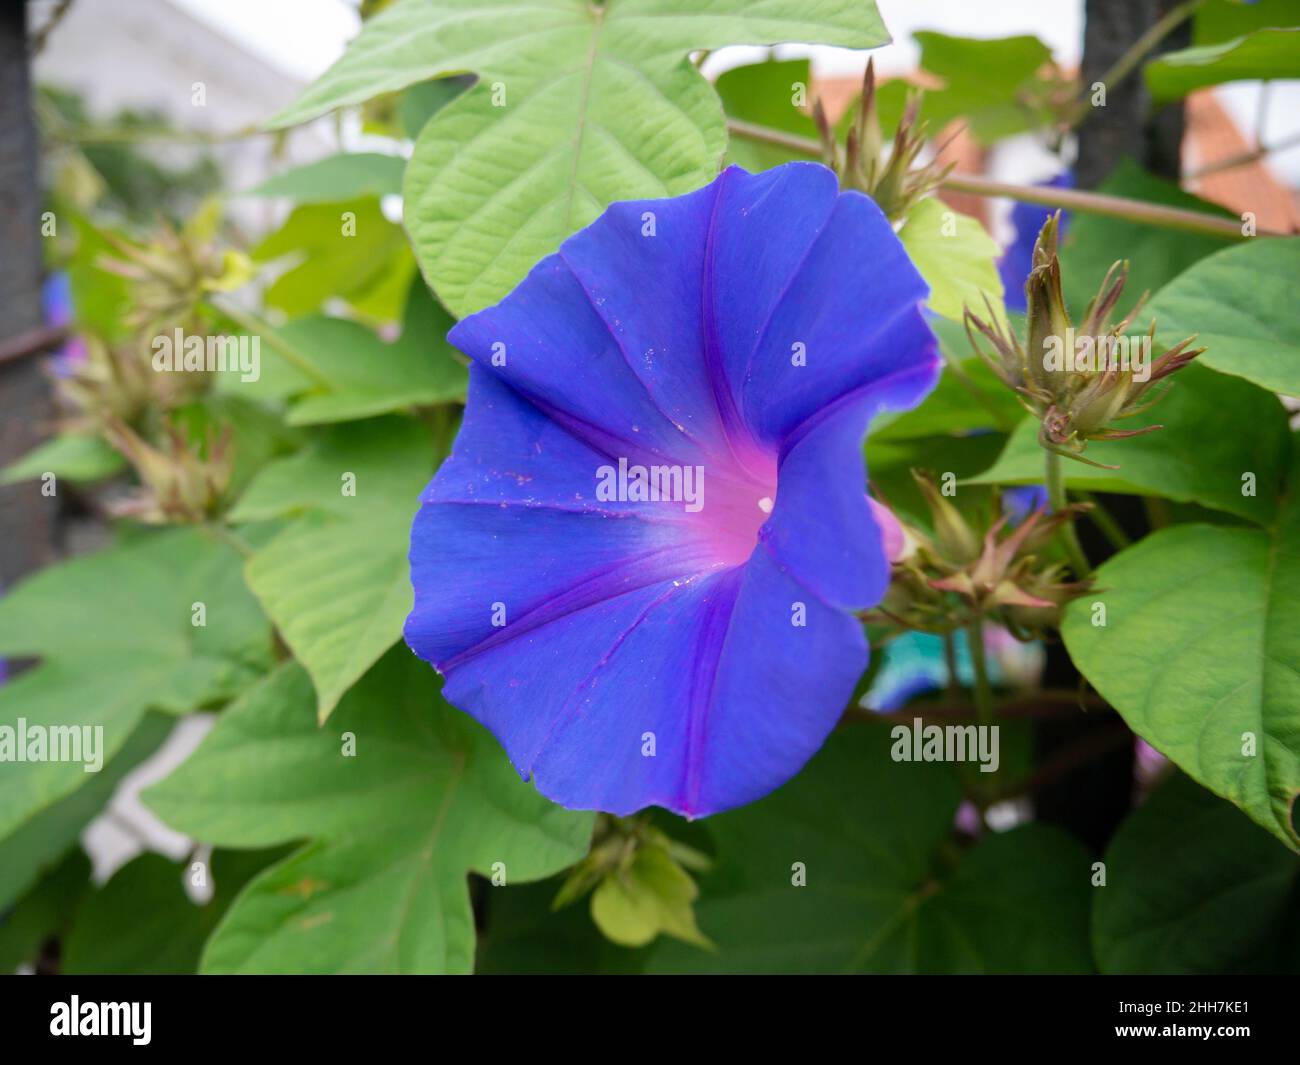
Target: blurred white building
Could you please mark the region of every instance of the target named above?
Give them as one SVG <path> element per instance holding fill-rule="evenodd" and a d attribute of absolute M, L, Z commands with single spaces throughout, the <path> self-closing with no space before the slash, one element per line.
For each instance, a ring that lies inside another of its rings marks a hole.
<path fill-rule="evenodd" d="M 105 119 L 124 108 L 160 111 L 176 129 L 218 137 L 206 147 L 221 165 L 227 186 L 235 191 L 252 187 L 274 172 L 339 150 L 332 123 L 325 119 L 283 135 L 230 136 L 254 130 L 272 114 L 292 101 L 311 78 L 269 52 L 256 50 L 171 0 L 75 0 L 52 28 L 35 60 L 36 82 L 78 92 L 92 116 Z M 240 224 L 261 231 L 279 218 L 281 206 L 265 200 L 234 198 L 230 206 Z M 184 163 L 200 149 L 180 141 L 152 143 L 149 150 L 167 162 Z M 38 0 L 30 5 L 29 26 L 37 34 L 59 9 L 58 0 Z M 293 40 L 284 41 L 285 56 L 293 53 Z"/>

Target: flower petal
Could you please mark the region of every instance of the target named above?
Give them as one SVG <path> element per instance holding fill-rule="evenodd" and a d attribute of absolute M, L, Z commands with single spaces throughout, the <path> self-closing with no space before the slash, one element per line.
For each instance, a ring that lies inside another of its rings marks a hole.
<path fill-rule="evenodd" d="M 753 176 L 733 166 L 717 178 L 717 202 L 707 237 L 703 300 L 705 322 L 704 357 L 715 377 L 720 409 L 732 435 L 739 440 L 753 438 L 752 428 L 744 421 L 744 385 L 772 317 L 797 287 L 804 264 L 836 209 L 839 194 L 837 178 L 826 168 L 808 163 L 792 163 Z"/>
<path fill-rule="evenodd" d="M 792 777 L 820 747 L 845 710 L 855 684 L 868 664 L 868 649 L 862 625 L 854 616 L 835 610 L 810 595 L 767 552 L 759 550 L 746 567 L 726 637 L 719 655 L 709 710 L 694 719 L 686 789 L 679 812 L 700 817 L 756 800 Z"/>
<path fill-rule="evenodd" d="M 480 365 L 494 372 L 553 421 L 598 453 L 651 461 L 656 458 L 684 461 L 699 451 L 682 426 L 675 424 L 658 408 L 567 262 L 557 254 L 544 258 L 512 293 L 497 305 L 463 319 L 448 333 L 448 339 Z"/>
<path fill-rule="evenodd" d="M 571 807 L 629 814 L 652 803 L 697 818 L 756 799 L 792 776 L 817 749 L 839 716 L 868 657 L 861 624 L 811 597 L 768 556 L 761 553 L 748 566 L 688 581 L 669 581 L 636 590 L 564 616 L 509 643 L 491 647 L 449 671 L 444 695 L 479 719 L 501 740 L 515 765 L 547 795 Z"/>
<path fill-rule="evenodd" d="M 729 454 L 709 369 L 702 358 L 704 329 L 700 305 L 708 233 L 719 189 L 716 183 L 676 199 L 625 202 L 611 205 L 601 217 L 565 242 L 559 254 L 590 298 L 591 304 L 623 351 L 627 363 L 659 410 L 706 452 L 724 456 Z"/>
<path fill-rule="evenodd" d="M 477 363 L 470 366 L 467 405 L 453 451 L 424 493 L 423 502 L 486 502 L 614 514 L 637 514 L 646 520 L 682 520 L 678 512 L 663 508 L 650 509 L 636 503 L 598 500 L 595 494 L 595 469 L 610 461 L 609 456 L 593 449 L 507 385 L 496 372 Z"/>
<path fill-rule="evenodd" d="M 919 312 L 926 290 L 880 211 L 864 196 L 839 193 L 833 174 L 813 164 L 791 164 L 756 176 L 731 168 L 704 190 L 673 199 L 618 204 L 542 262 L 501 303 L 461 321 L 449 338 L 473 359 L 466 415 L 452 455 L 426 491 L 412 530 L 411 564 L 416 603 L 405 629 L 409 645 L 446 674 L 445 696 L 495 732 L 520 772 L 563 805 L 628 813 L 654 803 L 696 817 L 758 798 L 796 773 L 837 721 L 868 656 L 861 624 L 849 611 L 879 600 L 889 569 L 866 495 L 861 444 L 869 421 L 879 410 L 911 407 L 932 387 L 938 369 L 934 341 Z M 698 514 L 677 504 L 606 500 L 595 490 L 601 467 L 618 462 L 702 467 L 709 487 Z M 807 359 L 791 361 L 793 344 L 805 344 Z"/>
<path fill-rule="evenodd" d="M 937 364 L 923 360 L 841 398 L 804 423 L 787 443 L 779 466 L 777 495 L 772 516 L 760 532 L 760 539 L 806 588 L 823 601 L 845 609 L 859 609 L 876 604 L 883 597 L 889 580 L 889 564 L 878 526 L 865 493 L 866 472 L 862 446 L 870 418 L 884 410 L 906 409 L 918 403 L 932 388 L 938 371 Z"/>
<path fill-rule="evenodd" d="M 830 220 L 801 265 L 795 282 L 772 312 L 748 366 L 743 389 L 745 419 L 762 440 L 783 441 L 802 422 L 841 397 L 914 366 L 938 372 L 937 344 L 921 311 L 929 289 L 911 263 L 883 214 L 872 201 L 857 192 L 842 195 Z M 933 385 L 925 387 L 908 405 L 914 405 Z M 795 364 L 796 351 L 803 364 Z"/>

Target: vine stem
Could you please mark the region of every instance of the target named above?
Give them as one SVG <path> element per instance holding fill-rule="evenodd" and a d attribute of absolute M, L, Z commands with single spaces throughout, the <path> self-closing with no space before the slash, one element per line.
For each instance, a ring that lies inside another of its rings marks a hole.
<path fill-rule="evenodd" d="M 1195 211 L 1089 191 L 1012 184 L 972 175 L 951 173 L 940 182 L 941 187 L 982 197 L 1005 197 L 1023 202 L 1124 219 L 1161 227 L 1212 235 L 1232 240 L 1247 240 L 1239 221 Z M 752 123 L 729 119 L 728 128 L 732 134 L 751 140 L 775 145 L 814 158 L 822 157 L 821 142 Z M 1258 229 L 1258 235 L 1276 237 L 1289 235 L 1273 230 Z"/>
<path fill-rule="evenodd" d="M 989 681 L 983 633 L 982 617 L 977 615 L 966 628 L 970 656 L 974 674 L 974 696 L 977 724 L 983 729 L 994 729 L 995 710 L 993 692 Z M 990 830 L 987 811 L 993 800 L 992 782 L 983 780 L 983 774 L 977 773 L 967 786 L 967 796 L 974 803 L 985 833 Z"/>
<path fill-rule="evenodd" d="M 1254 163 L 1273 153 L 1293 147 L 1300 143 L 1300 134 L 1291 134 L 1269 145 L 1261 145 L 1249 151 L 1220 159 L 1206 164 L 1185 174 L 1186 180 L 1195 180 L 1213 174 Z"/>
<path fill-rule="evenodd" d="M 216 311 L 232 321 L 238 328 L 251 335 L 255 335 L 266 341 L 267 345 L 277 352 L 291 365 L 310 379 L 319 387 L 332 388 L 331 381 L 312 362 L 309 357 L 288 342 L 269 324 L 252 314 L 244 311 L 228 300 L 209 297 L 204 301 Z"/>
<path fill-rule="evenodd" d="M 1045 451 L 1046 465 L 1046 483 L 1050 505 L 1054 512 L 1061 512 L 1068 504 L 1061 464 L 1061 455 L 1051 451 Z M 1076 580 L 1083 580 L 1091 574 L 1091 568 L 1078 540 L 1073 519 L 1063 524 L 1064 540 L 1066 549 Z"/>
<path fill-rule="evenodd" d="M 85 145 L 109 145 L 180 144 L 218 145 L 240 140 L 274 135 L 276 131 L 268 131 L 254 125 L 232 130 L 215 132 L 171 129 L 166 127 L 125 129 L 105 128 L 77 129 L 47 110 L 40 114 L 47 132 L 47 139 L 62 144 Z"/>
<path fill-rule="evenodd" d="M 1082 500 L 1093 504 L 1093 509 L 1086 515 L 1102 533 L 1116 550 L 1122 550 L 1131 545 L 1131 540 L 1116 520 L 1096 498 L 1089 493 L 1076 493 Z"/>
<path fill-rule="evenodd" d="M 255 551 L 250 544 L 219 520 L 215 520 L 201 525 L 213 538 L 231 547 L 245 559 L 250 558 Z"/>
<path fill-rule="evenodd" d="M 982 618 L 978 617 L 966 627 L 969 649 L 974 675 L 974 695 L 977 721 L 982 726 L 989 726 L 993 724 L 994 716 L 994 698 L 988 676 L 986 654 L 983 637 Z"/>
<path fill-rule="evenodd" d="M 955 699 L 960 693 L 960 687 L 958 678 L 954 636 L 952 632 L 945 632 L 943 636 L 943 646 L 946 669 L 948 674 L 946 687 L 946 691 L 950 699 Z"/>
<path fill-rule="evenodd" d="M 1203 212 L 1171 207 L 1096 192 L 1017 185 L 967 175 L 951 174 L 940 184 L 954 191 L 989 197 L 1005 197 L 1025 202 L 1134 221 L 1152 225 L 1243 241 L 1247 239 L 1238 220 L 1210 215 Z M 1258 229 L 1260 235 L 1278 237 L 1288 235 L 1277 231 Z"/>

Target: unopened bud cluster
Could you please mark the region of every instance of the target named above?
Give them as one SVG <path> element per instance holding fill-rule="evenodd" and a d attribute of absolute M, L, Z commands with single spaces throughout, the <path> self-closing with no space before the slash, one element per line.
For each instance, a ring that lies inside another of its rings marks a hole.
<path fill-rule="evenodd" d="M 98 259 L 99 268 L 127 279 L 129 308 L 122 319 L 131 333 L 123 339 L 87 335 L 84 358 L 55 382 L 66 415 L 63 426 L 70 431 L 99 433 L 126 457 L 139 477 L 139 489 L 123 502 L 108 504 L 115 512 L 148 522 L 199 522 L 208 520 L 220 509 L 229 488 L 232 464 L 230 434 L 208 427 L 195 435 L 186 430 L 180 412 L 189 409 L 211 389 L 213 375 L 207 372 L 157 373 L 151 363 L 156 336 L 179 330 L 201 336 L 213 328 L 206 302 L 210 294 L 239 287 L 252 278 L 252 263 L 239 252 L 218 249 L 214 240 L 220 204 L 213 200 L 180 230 L 162 221 L 151 241 L 138 243 L 107 233 L 101 234 L 115 254 Z"/>
<path fill-rule="evenodd" d="M 1111 321 L 1128 276 L 1128 262 L 1116 262 L 1109 270 L 1097 296 L 1090 302 L 1078 330 L 1073 326 L 1065 303 L 1057 244 L 1059 212 L 1046 221 L 1035 244 L 1030 274 L 1026 283 L 1027 319 L 1024 345 L 989 307 L 987 321 L 966 308 L 965 324 L 971 344 L 1040 423 L 1039 441 L 1045 449 L 1097 466 L 1104 465 L 1082 456 L 1089 441 L 1120 439 L 1158 430 L 1159 424 L 1125 430 L 1115 424 L 1144 412 L 1164 394 L 1152 389 L 1204 351 L 1190 346 L 1196 337 L 1185 338 L 1152 362 L 1149 356 L 1156 330 L 1154 320 L 1144 336 L 1127 336 L 1146 296 L 1121 320 Z"/>
<path fill-rule="evenodd" d="M 114 504 L 113 509 L 117 515 L 149 523 L 202 522 L 215 515 L 229 485 L 232 472 L 231 426 L 218 431 L 210 428 L 201 443 L 192 441 L 173 424 L 166 424 L 160 447 L 148 443 L 126 424 L 114 418 L 105 425 L 106 436 L 134 467 L 142 486 L 125 500 Z"/>
<path fill-rule="evenodd" d="M 1088 506 L 1073 505 L 1051 514 L 1043 506 L 1009 529 L 1010 516 L 1000 514 L 1000 498 L 996 490 L 989 495 L 992 507 L 986 521 L 973 525 L 939 490 L 928 473 L 913 471 L 929 511 L 930 530 L 903 525 L 906 550 L 893 560 L 890 587 L 877 613 L 887 620 L 910 629 L 939 633 L 953 632 L 980 617 L 1000 621 L 1014 634 L 1027 640 L 1058 624 L 1061 606 L 1091 589 L 1090 581 L 1066 581 L 1067 566 L 1053 558 L 1052 543 L 1060 527 Z"/>
<path fill-rule="evenodd" d="M 661 932 L 704 948 L 713 947 L 697 926 L 693 909 L 699 891 L 689 872 L 706 872 L 712 867 L 707 855 L 675 840 L 649 823 L 645 816 L 622 818 L 603 814 L 598 817 L 589 855 L 571 869 L 551 908 L 560 909 L 592 892 L 592 918 L 610 940 L 625 946 L 645 946 Z"/>

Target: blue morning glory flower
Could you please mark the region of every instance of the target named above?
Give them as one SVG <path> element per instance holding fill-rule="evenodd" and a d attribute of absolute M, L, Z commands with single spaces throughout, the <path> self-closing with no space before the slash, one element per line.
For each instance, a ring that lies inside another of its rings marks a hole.
<path fill-rule="evenodd" d="M 444 696 L 494 732 L 521 773 L 562 806 L 627 814 L 653 804 L 696 818 L 760 798 L 795 774 L 834 728 L 868 659 L 863 627 L 853 613 L 880 601 L 890 572 L 866 493 L 862 441 L 874 414 L 914 406 L 933 388 L 938 370 L 935 342 L 920 310 L 928 291 L 883 214 L 867 196 L 840 192 L 833 173 L 816 164 L 794 163 L 753 176 L 733 166 L 704 188 L 677 198 L 618 203 L 536 265 L 510 296 L 457 324 L 448 338 L 472 359 L 467 407 L 453 452 L 425 491 L 412 530 L 410 561 L 416 602 L 404 629 L 407 643 L 445 675 Z"/>

